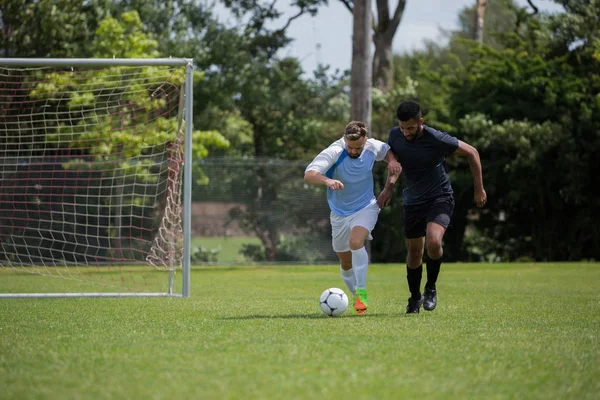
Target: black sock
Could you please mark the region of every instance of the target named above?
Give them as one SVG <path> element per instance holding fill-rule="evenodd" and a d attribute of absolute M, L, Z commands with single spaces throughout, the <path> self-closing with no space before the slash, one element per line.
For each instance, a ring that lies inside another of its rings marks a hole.
<path fill-rule="evenodd" d="M 407 278 L 409 289 L 411 293 L 411 297 L 415 300 L 421 299 L 420 284 L 421 286 L 422 273 L 423 269 L 421 264 L 418 268 L 413 269 L 409 268 L 407 264 Z"/>
<path fill-rule="evenodd" d="M 429 258 L 426 263 L 427 281 L 425 287 L 434 290 L 436 289 L 436 282 L 440 271 L 441 263 L 441 258 L 436 260 Z"/>

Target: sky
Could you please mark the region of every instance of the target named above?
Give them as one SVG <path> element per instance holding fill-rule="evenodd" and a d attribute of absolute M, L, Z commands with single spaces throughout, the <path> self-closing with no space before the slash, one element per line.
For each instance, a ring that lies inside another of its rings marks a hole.
<path fill-rule="evenodd" d="M 304 71 L 309 73 L 316 69 L 318 63 L 330 66 L 332 70 L 338 69 L 342 70 L 350 69 L 352 54 L 352 28 L 353 22 L 352 15 L 339 0 L 329 0 L 329 5 L 320 8 L 318 14 L 314 17 L 307 15 L 294 20 L 288 30 L 288 35 L 294 41 L 279 54 L 283 56 L 292 56 L 301 60 Z M 443 40 L 439 29 L 452 30 L 458 28 L 458 14 L 463 8 L 474 4 L 476 0 L 407 0 L 403 16 L 393 42 L 393 53 L 401 53 L 422 48 L 424 39 Z M 560 11 L 561 7 L 551 0 L 534 0 L 533 2 L 541 11 L 552 12 Z M 279 26 L 283 26 L 288 17 L 292 15 L 295 9 L 289 6 L 290 1 L 280 0 L 276 3 L 278 9 L 283 10 L 285 18 Z M 389 0 L 391 12 L 395 9 L 398 0 Z M 515 0 L 521 6 L 527 6 L 527 0 Z"/>

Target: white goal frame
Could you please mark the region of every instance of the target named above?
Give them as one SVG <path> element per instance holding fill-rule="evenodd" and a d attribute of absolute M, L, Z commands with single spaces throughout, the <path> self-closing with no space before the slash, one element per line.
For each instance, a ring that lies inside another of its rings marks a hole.
<path fill-rule="evenodd" d="M 93 58 L 74 58 L 70 59 L 48 58 L 0 58 L 0 66 L 27 67 L 51 67 L 55 66 L 72 67 L 137 66 L 141 67 L 148 66 L 185 66 L 184 103 L 185 111 L 184 115 L 185 125 L 184 131 L 183 180 L 183 247 L 182 272 L 182 284 L 181 293 L 174 293 L 173 289 L 175 269 L 171 266 L 169 270 L 169 281 L 168 292 L 140 293 L 127 292 L 123 293 L 112 293 L 108 292 L 88 293 L 0 293 L 0 298 L 44 298 L 67 297 L 181 297 L 186 298 L 190 296 L 190 269 L 191 222 L 192 172 L 192 160 L 193 76 L 194 70 L 193 59 L 187 58 L 128 59 L 122 58 L 105 59 Z"/>

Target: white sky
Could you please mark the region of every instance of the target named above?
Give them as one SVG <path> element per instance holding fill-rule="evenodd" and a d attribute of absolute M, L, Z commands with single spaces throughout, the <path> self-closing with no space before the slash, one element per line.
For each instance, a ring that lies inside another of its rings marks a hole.
<path fill-rule="evenodd" d="M 330 65 L 332 69 L 350 69 L 352 53 L 352 16 L 339 0 L 329 0 L 329 5 L 320 8 L 317 16 L 313 17 L 307 15 L 296 19 L 288 29 L 288 35 L 295 40 L 283 51 L 281 55 L 293 56 L 301 60 L 305 72 L 312 72 L 319 62 L 325 65 Z M 458 14 L 462 8 L 474 4 L 476 0 L 408 0 L 399 28 L 394 38 L 393 47 L 394 53 L 400 53 L 420 48 L 424 39 L 431 39 L 442 40 L 439 28 L 450 30 L 458 28 Z M 550 0 L 533 0 L 534 4 L 542 11 L 553 12 L 562 10 L 561 6 Z M 286 19 L 295 10 L 289 6 L 290 1 L 284 0 L 278 0 L 276 7 L 284 12 Z M 391 14 L 395 8 L 398 0 L 390 0 Z M 516 0 L 519 5 L 527 6 L 527 0 Z"/>

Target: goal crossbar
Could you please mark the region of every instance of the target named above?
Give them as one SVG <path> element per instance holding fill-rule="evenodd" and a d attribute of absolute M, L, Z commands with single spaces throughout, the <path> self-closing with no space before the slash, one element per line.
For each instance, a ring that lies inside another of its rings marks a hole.
<path fill-rule="evenodd" d="M 90 67 L 109 66 L 182 66 L 193 65 L 193 59 L 181 58 L 175 58 L 133 59 L 115 58 L 96 59 L 74 58 L 67 59 L 53 58 L 0 58 L 0 65 L 5 66 L 20 66 L 24 67 L 31 66 L 74 66 L 81 67 L 86 66 Z"/>

